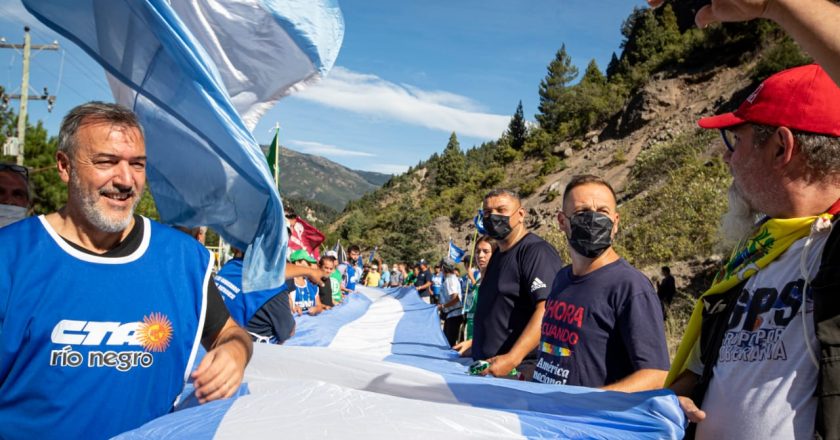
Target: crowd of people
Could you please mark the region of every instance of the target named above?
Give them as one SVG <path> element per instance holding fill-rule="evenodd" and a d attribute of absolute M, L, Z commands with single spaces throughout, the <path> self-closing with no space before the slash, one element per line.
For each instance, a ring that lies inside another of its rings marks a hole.
<path fill-rule="evenodd" d="M 763 17 L 774 20 L 816 58 L 817 64 L 790 69 L 769 77 L 733 112 L 699 119 L 700 127 L 721 131 L 725 158 L 733 178 L 722 228 L 736 249 L 698 301 L 674 360 L 668 358 L 661 303 L 673 299 L 675 285 L 667 266 L 658 290 L 612 247 L 621 221 L 612 184 L 596 175 L 576 175 L 567 183 L 556 220 L 570 247 L 570 262 L 563 262 L 554 247 L 526 228 L 526 211 L 515 191 L 493 190 L 484 197 L 482 210 L 486 234 L 473 245 L 474 265 L 461 274 L 453 261 L 384 264 L 380 259 L 363 263 L 358 246 L 349 247 L 346 262 L 333 252 L 317 253 L 298 248 L 289 252 L 285 284 L 278 289 L 242 294 L 242 250 L 213 276 L 211 255 L 199 242 L 206 230 L 184 228 L 184 234 L 133 213 L 146 184 L 145 134 L 134 113 L 117 105 L 92 102 L 73 108 L 62 121 L 56 157 L 58 174 L 67 187 L 67 203 L 56 212 L 27 218 L 32 199 L 27 168 L 12 164 L 0 165 L 0 438 L 111 437 L 169 412 L 189 379 L 200 403 L 231 397 L 239 388 L 255 342 L 282 343 L 295 333 L 294 315 L 315 315 L 339 305 L 361 285 L 380 287 L 414 286 L 420 298 L 439 309 L 443 333 L 456 351 L 488 365 L 480 374 L 625 392 L 671 388 L 690 422 L 687 438 L 840 438 L 840 362 L 840 304 L 834 299 L 840 282 L 840 234 L 835 226 L 840 212 L 840 65 L 840 7 L 824 0 L 714 0 L 697 12 L 698 25 Z M 208 351 L 193 369 L 199 343 Z M 298 217 L 287 208 L 291 230 Z"/>

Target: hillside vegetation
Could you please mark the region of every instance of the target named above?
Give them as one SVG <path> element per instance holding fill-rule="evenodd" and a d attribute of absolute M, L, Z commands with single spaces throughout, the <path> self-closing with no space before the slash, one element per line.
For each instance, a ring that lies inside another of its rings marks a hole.
<path fill-rule="evenodd" d="M 715 133 L 698 130 L 694 121 L 700 116 L 733 109 L 758 82 L 776 71 L 810 62 L 797 46 L 770 23 L 762 21 L 721 26 L 703 31 L 687 27 L 692 22 L 689 11 L 680 10 L 676 4 L 654 10 L 638 8 L 624 21 L 622 50 L 603 71 L 591 60 L 581 75 L 562 42 L 541 83 L 535 86 L 540 102 L 536 126 L 527 126 L 520 102 L 505 134 L 496 140 L 462 150 L 455 132 L 443 150 L 385 183 L 383 187 L 349 204 L 329 232 L 330 239 L 379 249 L 386 259 L 412 260 L 420 257 L 436 259 L 443 256 L 450 236 L 463 247 L 473 236 L 472 221 L 487 190 L 502 187 L 516 189 L 522 196 L 529 226 L 565 253 L 566 241 L 557 229 L 555 219 L 564 185 L 574 174 L 595 173 L 610 180 L 620 195 L 621 232 L 616 245 L 624 257 L 641 267 L 707 259 L 716 253 L 718 220 L 726 208 L 726 190 L 730 180 Z M 687 267 L 683 284 L 690 284 L 697 268 Z"/>

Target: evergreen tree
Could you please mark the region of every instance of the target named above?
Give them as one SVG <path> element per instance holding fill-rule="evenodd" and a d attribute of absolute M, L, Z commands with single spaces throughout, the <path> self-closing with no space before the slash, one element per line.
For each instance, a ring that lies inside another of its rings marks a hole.
<path fill-rule="evenodd" d="M 540 98 L 539 111 L 536 117 L 542 128 L 549 132 L 557 132 L 564 121 L 564 107 L 568 85 L 578 76 L 578 70 L 572 63 L 571 58 L 566 51 L 565 44 L 563 44 L 553 60 L 547 68 L 548 72 L 545 78 L 541 81 L 539 91 Z"/>
<path fill-rule="evenodd" d="M 524 114 L 521 100 L 520 100 L 515 113 L 511 119 L 509 124 L 508 131 L 511 141 L 511 147 L 517 150 L 521 150 L 527 139 L 527 129 L 524 117 Z"/>
<path fill-rule="evenodd" d="M 459 142 L 455 133 L 453 132 L 450 137 L 449 141 L 437 163 L 435 177 L 435 184 L 439 189 L 454 187 L 464 181 L 466 172 L 466 164 L 465 157 L 460 148 Z"/>
<path fill-rule="evenodd" d="M 606 73 L 608 78 L 611 79 L 616 76 L 619 72 L 620 62 L 615 52 L 613 51 L 612 56 L 607 68 Z"/>

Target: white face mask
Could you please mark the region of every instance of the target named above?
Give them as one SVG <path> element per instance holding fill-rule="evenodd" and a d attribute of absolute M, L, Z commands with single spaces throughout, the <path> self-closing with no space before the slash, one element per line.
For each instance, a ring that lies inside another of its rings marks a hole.
<path fill-rule="evenodd" d="M 13 223 L 26 217 L 27 208 L 13 205 L 4 204 L 0 204 L 0 227 L 3 227 L 9 224 Z"/>

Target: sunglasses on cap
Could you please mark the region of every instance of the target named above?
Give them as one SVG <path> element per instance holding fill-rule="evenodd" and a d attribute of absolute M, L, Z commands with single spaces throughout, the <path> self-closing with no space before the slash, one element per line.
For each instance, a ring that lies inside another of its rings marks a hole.
<path fill-rule="evenodd" d="M 4 171 L 9 170 L 17 173 L 24 177 L 24 178 L 28 183 L 29 177 L 29 172 L 28 168 L 19 165 L 13 164 L 0 163 L 0 171 Z"/>

